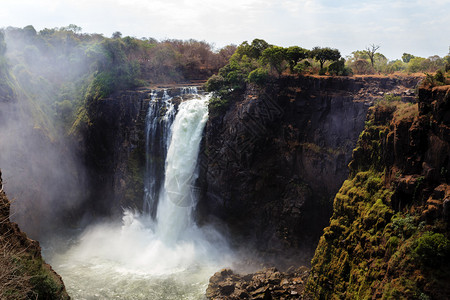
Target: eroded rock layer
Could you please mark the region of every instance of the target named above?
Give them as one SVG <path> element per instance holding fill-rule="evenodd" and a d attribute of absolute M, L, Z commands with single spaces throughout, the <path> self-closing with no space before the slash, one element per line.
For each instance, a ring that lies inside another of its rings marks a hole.
<path fill-rule="evenodd" d="M 253 242 L 259 250 L 277 251 L 290 248 L 313 248 L 331 214 L 332 198 L 348 175 L 347 165 L 350 161 L 352 151 L 363 128 L 367 110 L 375 100 L 383 98 L 388 93 L 402 97 L 404 101 L 412 100 L 418 78 L 384 78 L 360 77 L 350 78 L 284 77 L 263 87 L 249 86 L 244 93 L 235 93 L 234 99 L 211 111 L 201 163 L 203 183 L 203 198 L 199 205 L 199 215 L 208 220 L 218 219 L 228 225 L 234 236 L 241 237 L 237 244 Z"/>

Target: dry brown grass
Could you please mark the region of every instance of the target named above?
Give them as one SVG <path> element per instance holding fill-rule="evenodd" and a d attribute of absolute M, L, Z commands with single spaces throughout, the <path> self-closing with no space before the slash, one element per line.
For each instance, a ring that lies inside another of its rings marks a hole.
<path fill-rule="evenodd" d="M 394 114 L 394 120 L 398 121 L 407 120 L 412 120 L 416 117 L 417 117 L 419 113 L 418 108 L 418 104 L 404 103 L 399 103 L 398 105 L 397 103 L 397 108 Z"/>
<path fill-rule="evenodd" d="M 30 283 L 30 276 L 25 276 L 20 268 L 18 260 L 25 250 L 17 250 L 11 242 L 11 232 L 8 225 L 9 221 L 8 216 L 0 216 L 0 229 L 7 232 L 1 232 L 0 239 L 0 299 L 4 300 L 15 299 L 13 300 L 30 299 L 30 295 L 33 295 L 32 291 L 32 287 Z M 0 206 L 8 205 L 7 201 L 0 192 L 0 198 L 1 196 Z M 3 211 L 4 207 L 0 207 L 0 211 Z"/>
<path fill-rule="evenodd" d="M 21 271 L 19 265 L 15 261 L 20 253 L 17 253 L 10 243 L 9 243 L 2 238 L 0 240 L 0 299 L 30 299 L 30 294 L 32 294 L 31 285 L 29 281 L 31 277 L 27 276 L 24 276 Z"/>

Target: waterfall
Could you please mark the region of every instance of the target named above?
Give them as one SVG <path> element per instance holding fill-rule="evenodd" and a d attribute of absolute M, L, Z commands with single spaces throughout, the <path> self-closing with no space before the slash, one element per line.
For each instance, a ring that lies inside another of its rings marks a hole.
<path fill-rule="evenodd" d="M 160 101 L 157 100 L 157 93 L 154 89 L 151 94 L 151 98 L 146 119 L 146 128 L 145 126 L 146 140 L 145 146 L 146 154 L 146 168 L 144 182 L 144 191 L 143 212 L 149 215 L 153 218 L 155 217 L 161 185 L 164 179 L 164 165 L 171 131 L 170 129 L 176 113 L 175 107 L 171 101 L 173 98 L 168 95 L 167 90 L 163 90 L 163 95 Z"/>
<path fill-rule="evenodd" d="M 157 94 L 162 96 L 159 100 L 156 92 L 152 92 L 147 115 L 146 133 L 146 165 L 144 211 L 140 213 L 132 210 L 125 210 L 122 221 L 95 224 L 85 230 L 78 240 L 63 254 L 53 256 L 50 261 L 56 270 L 63 278 L 69 294 L 75 299 L 164 299 L 168 300 L 189 299 L 198 300 L 203 299 L 209 278 L 218 270 L 230 264 L 233 259 L 233 253 L 229 250 L 226 240 L 210 226 L 197 227 L 192 220 L 192 211 L 196 204 L 194 187 L 197 176 L 197 160 L 203 130 L 208 117 L 208 96 L 190 96 L 175 109 L 175 100 L 170 98 L 167 90 Z"/>
<path fill-rule="evenodd" d="M 197 159 L 203 130 L 208 117 L 207 96 L 200 99 L 195 99 L 184 102 L 180 104 L 179 109 L 172 127 L 172 135 L 170 144 L 167 155 L 166 163 L 164 189 L 160 196 L 160 198 L 157 215 L 157 233 L 166 240 L 176 241 L 184 228 L 188 228 L 192 225 L 190 216 L 192 209 L 196 203 L 196 196 L 193 190 L 193 185 L 197 177 L 196 170 Z"/>
<path fill-rule="evenodd" d="M 197 175 L 195 171 L 198 153 L 204 127 L 208 117 L 207 96 L 202 96 L 181 103 L 175 117 L 175 109 L 168 91 L 164 89 L 162 98 L 159 103 L 156 98 L 157 94 L 153 91 L 146 119 L 146 171 L 144 187 L 144 213 L 157 220 L 157 234 L 166 241 L 176 241 L 182 229 L 190 226 L 191 221 L 190 217 L 192 208 L 196 203 L 196 196 L 193 190 L 193 185 Z M 181 96 L 190 94 L 197 95 L 197 89 L 193 87 L 181 88 Z M 166 162 L 163 166 L 162 161 Z"/>

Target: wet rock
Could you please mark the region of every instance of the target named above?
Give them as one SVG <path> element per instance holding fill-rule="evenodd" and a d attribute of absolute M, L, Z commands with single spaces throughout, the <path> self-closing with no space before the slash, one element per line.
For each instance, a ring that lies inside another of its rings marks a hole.
<path fill-rule="evenodd" d="M 274 268 L 265 269 L 251 274 L 241 275 L 233 273 L 230 269 L 225 269 L 214 274 L 210 280 L 206 295 L 208 299 L 221 299 L 225 300 L 238 299 L 299 299 L 303 297 L 304 283 L 309 275 L 308 269 L 304 267 L 288 272 L 281 272 Z"/>

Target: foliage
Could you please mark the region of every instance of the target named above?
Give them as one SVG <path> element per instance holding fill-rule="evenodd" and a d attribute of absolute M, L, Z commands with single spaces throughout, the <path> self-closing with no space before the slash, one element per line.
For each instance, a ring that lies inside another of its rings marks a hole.
<path fill-rule="evenodd" d="M 306 60 L 302 62 L 299 62 L 295 65 L 293 69 L 293 73 L 297 74 L 301 74 L 308 71 L 311 67 L 311 64 Z"/>
<path fill-rule="evenodd" d="M 375 58 L 376 51 L 381 47 L 378 45 L 372 44 L 364 50 L 368 57 L 369 57 L 372 67 L 374 68 Z"/>
<path fill-rule="evenodd" d="M 347 76 L 351 74 L 352 72 L 350 68 L 345 66 L 345 61 L 342 57 L 341 59 L 332 63 L 328 66 L 328 71 L 330 75 L 345 76 Z"/>
<path fill-rule="evenodd" d="M 240 57 L 245 56 L 246 56 L 253 59 L 259 59 L 264 51 L 271 46 L 265 41 L 261 39 L 254 39 L 250 45 L 249 45 L 247 41 L 243 42 L 236 50 L 236 52 Z"/>
<path fill-rule="evenodd" d="M 399 59 L 393 61 L 389 61 L 386 67 L 386 73 L 392 73 L 402 71 L 406 69 L 406 67 L 405 63 L 401 60 L 397 60 Z"/>
<path fill-rule="evenodd" d="M 450 242 L 443 234 L 427 231 L 417 240 L 417 244 L 413 251 L 420 261 L 427 267 L 436 267 L 443 264 L 446 264 L 450 258 Z"/>
<path fill-rule="evenodd" d="M 415 58 L 415 56 L 411 54 L 407 53 L 403 53 L 402 57 L 401 57 L 403 62 L 405 63 L 409 63 L 411 59 Z"/>
<path fill-rule="evenodd" d="M 328 47 L 320 48 L 322 47 L 315 47 L 310 51 L 310 56 L 316 60 L 320 63 L 320 69 L 323 69 L 325 61 L 338 61 L 341 56 L 339 50 L 330 48 Z"/>
<path fill-rule="evenodd" d="M 318 73 L 318 75 L 322 75 L 320 76 L 326 75 L 326 74 L 328 70 L 328 69 L 326 66 L 325 68 L 321 68 Z"/>
<path fill-rule="evenodd" d="M 386 93 L 385 95 L 384 93 L 384 100 L 388 102 L 402 101 L 401 100 L 401 96 L 395 96 L 395 95 L 390 93 Z"/>
<path fill-rule="evenodd" d="M 411 58 L 408 64 L 407 70 L 411 73 L 415 73 L 423 70 L 426 66 L 426 59 L 421 57 L 415 57 Z"/>
<path fill-rule="evenodd" d="M 275 70 L 279 76 L 282 72 L 284 68 L 284 64 L 283 64 L 286 59 L 286 49 L 282 47 L 277 46 L 273 46 L 267 48 L 262 52 L 260 60 L 263 65 L 268 64 L 271 70 Z"/>
<path fill-rule="evenodd" d="M 216 52 L 211 45 L 203 41 L 189 40 L 169 40 L 159 41 L 149 38 L 122 37 L 120 32 L 114 33 L 111 39 L 98 34 L 84 34 L 79 26 L 71 24 L 60 28 L 46 28 L 38 32 L 31 25 L 23 28 L 9 27 L 0 31 L 1 37 L 5 37 L 6 43 L 0 37 L 0 52 L 4 54 L 8 46 L 8 59 L 13 75 L 16 79 L 21 90 L 30 97 L 32 104 L 44 112 L 49 124 L 53 123 L 55 128 L 72 132 L 85 122 L 81 120 L 88 120 L 89 105 L 93 101 L 108 97 L 113 92 L 122 89 L 132 88 L 154 82 L 181 82 L 206 79 L 216 72 L 228 62 L 236 47 L 231 44 Z M 10 81 L 0 80 L 0 88 L 6 91 Z M 0 65 L 6 62 L 0 54 Z"/>
<path fill-rule="evenodd" d="M 296 46 L 292 46 L 285 49 L 285 56 L 291 72 L 294 73 L 295 71 L 294 69 L 301 61 L 309 56 L 309 50 Z M 298 72 L 296 73 L 300 73 L 302 72 Z"/>
<path fill-rule="evenodd" d="M 214 97 L 210 99 L 209 104 L 209 110 L 212 115 L 224 113 L 228 107 L 229 105 L 229 100 L 225 98 L 215 97 Z"/>
<path fill-rule="evenodd" d="M 395 184 L 387 183 L 390 178 L 389 161 L 385 161 L 386 149 L 386 141 L 393 129 L 391 121 L 398 123 L 407 113 L 411 125 L 417 114 L 417 104 L 404 103 L 398 102 L 393 95 L 390 99 L 381 101 L 369 110 L 365 129 L 361 134 L 353 154 L 353 159 L 349 166 L 351 170 L 350 178 L 344 182 L 334 200 L 332 217 L 320 240 L 313 259 L 311 273 L 307 285 L 308 292 L 317 299 L 366 299 L 371 298 L 422 299 L 441 298 L 449 292 L 447 286 L 450 275 L 449 269 L 450 255 L 450 242 L 446 234 L 446 227 L 439 222 L 429 223 L 421 222 L 422 204 L 418 203 L 406 210 L 394 211 L 397 207 L 392 200 Z M 420 183 L 422 177 L 417 177 L 416 190 L 425 188 Z M 403 171 L 398 170 L 400 176 Z"/>
<path fill-rule="evenodd" d="M 437 71 L 434 75 L 426 73 L 426 78 L 422 81 L 421 85 L 430 87 L 444 85 L 448 84 L 450 82 L 446 77 L 443 70 L 437 70 Z"/>
<path fill-rule="evenodd" d="M 356 74 L 373 74 L 374 72 L 374 71 L 370 64 L 367 60 L 363 59 L 358 59 L 351 64 L 351 67 Z"/>
<path fill-rule="evenodd" d="M 266 83 L 269 75 L 267 70 L 263 68 L 258 68 L 249 73 L 248 82 L 253 83 L 258 85 L 262 85 Z"/>

